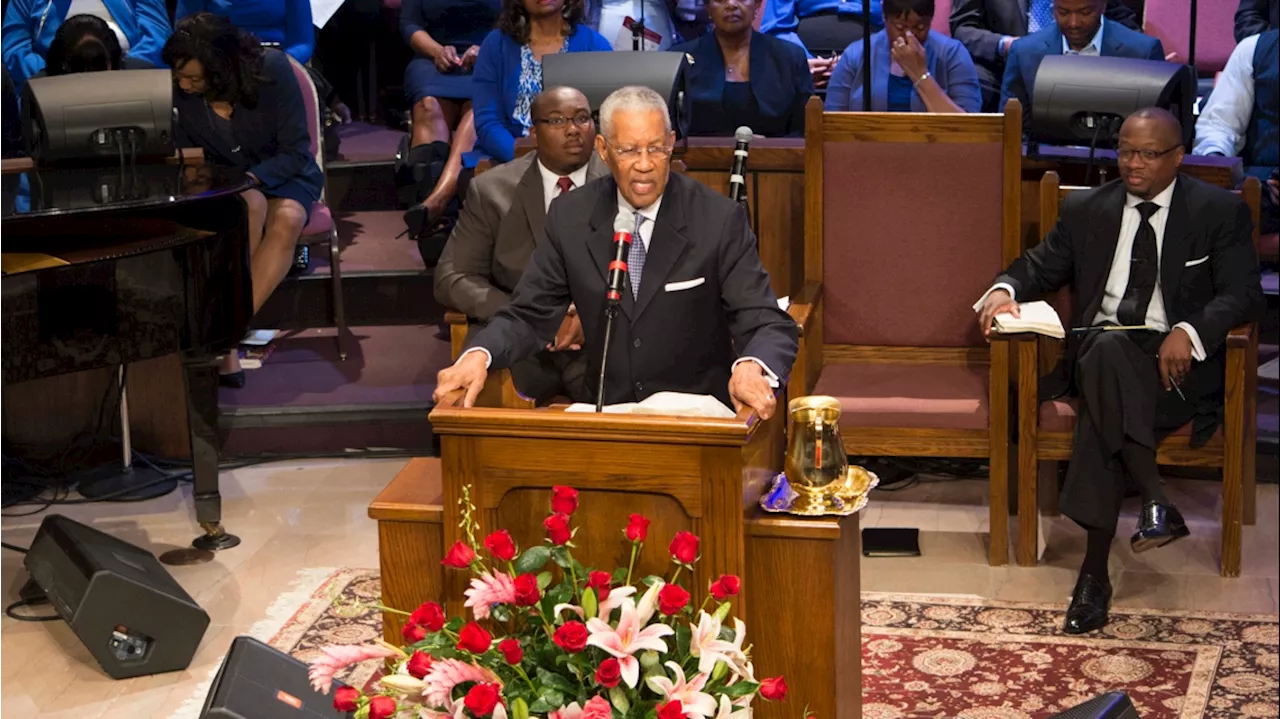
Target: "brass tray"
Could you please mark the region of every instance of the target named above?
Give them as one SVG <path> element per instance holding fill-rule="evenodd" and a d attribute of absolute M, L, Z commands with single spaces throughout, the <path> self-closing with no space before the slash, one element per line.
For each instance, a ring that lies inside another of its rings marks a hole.
<path fill-rule="evenodd" d="M 868 502 L 870 491 L 878 485 L 879 479 L 877 475 L 859 466 L 850 466 L 842 480 L 831 484 L 817 507 L 809 511 L 799 511 L 794 507 L 800 496 L 790 485 L 784 472 L 775 475 L 768 490 L 761 497 L 759 501 L 761 508 L 768 512 L 792 514 L 799 516 L 849 516 L 862 510 Z"/>

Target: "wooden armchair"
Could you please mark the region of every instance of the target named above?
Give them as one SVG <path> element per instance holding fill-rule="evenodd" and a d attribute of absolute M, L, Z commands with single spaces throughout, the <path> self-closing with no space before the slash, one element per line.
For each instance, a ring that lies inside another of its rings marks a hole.
<path fill-rule="evenodd" d="M 476 406 L 516 409 L 531 409 L 536 407 L 536 402 L 520 393 L 516 388 L 510 371 L 506 369 L 490 372 L 483 389 L 477 399 Z M 456 310 L 446 309 L 444 317 L 450 329 L 451 361 L 456 361 L 465 347 L 469 326 L 469 321 L 466 315 Z"/>
<path fill-rule="evenodd" d="M 1190 423 L 1162 441 L 1158 448 L 1158 462 L 1167 465 L 1218 467 L 1223 471 L 1223 495 L 1221 573 L 1224 577 L 1240 576 L 1242 525 L 1256 523 L 1256 410 L 1258 337 L 1255 323 L 1235 328 L 1227 337 L 1224 421 L 1212 438 L 1202 447 L 1190 447 L 1191 427 Z M 1076 414 L 1076 401 L 1067 397 L 1040 403 L 1037 394 L 1038 374 L 1050 363 L 1041 363 L 1041 338 L 1034 336 L 1013 337 L 1018 363 L 1018 427 L 1019 525 L 1022 536 L 1034 539 L 1037 531 L 1038 470 L 1042 469 L 1048 484 L 1045 498 L 1047 514 L 1057 514 L 1057 462 L 1070 459 Z M 1088 188 L 1060 187 L 1057 174 L 1049 171 L 1040 182 L 1041 227 L 1050 227 L 1057 221 L 1060 201 L 1073 191 Z M 1257 248 L 1260 186 L 1256 178 L 1248 178 L 1240 192 L 1251 210 L 1254 222 L 1254 243 Z M 1065 291 L 1054 300 L 1062 317 L 1070 316 L 1070 298 Z M 1017 559 L 1021 565 L 1035 565 L 1034 543 L 1026 553 L 1019 548 Z M 1057 354 L 1060 344 L 1056 342 L 1047 349 Z"/>
<path fill-rule="evenodd" d="M 824 113 L 819 101 L 809 102 L 806 123 L 804 286 L 789 310 L 801 327 L 801 347 L 789 381 L 794 396 L 808 392 L 836 396 L 842 403 L 841 433 L 848 453 L 857 455 L 966 457 L 987 458 L 990 468 L 990 564 L 1008 562 L 1009 392 L 1008 342 L 984 342 L 971 306 L 1019 251 L 1021 134 L 1021 107 L 1012 101 L 1004 115 L 966 114 Z"/>

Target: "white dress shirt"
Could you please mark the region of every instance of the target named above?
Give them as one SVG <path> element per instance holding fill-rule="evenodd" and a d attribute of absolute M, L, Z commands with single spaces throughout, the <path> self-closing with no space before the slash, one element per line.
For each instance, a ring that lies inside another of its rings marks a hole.
<path fill-rule="evenodd" d="M 1100 19 L 1100 24 L 1098 29 L 1090 41 L 1079 51 L 1072 50 L 1065 36 L 1062 39 L 1062 55 L 1069 55 L 1092 56 L 1100 56 L 1101 52 L 1102 40 L 1106 22 L 1105 16 Z"/>
<path fill-rule="evenodd" d="M 550 170 L 538 160 L 537 165 L 541 176 L 544 193 L 544 211 L 548 211 L 552 201 L 562 193 L 558 183 L 562 176 L 555 173 Z M 586 183 L 588 167 L 585 163 L 583 166 L 567 175 L 573 183 L 572 189 L 578 189 Z"/>
<path fill-rule="evenodd" d="M 1216 152 L 1231 158 L 1240 154 L 1246 141 L 1247 128 L 1253 112 L 1255 97 L 1253 60 L 1258 39 L 1258 34 L 1243 40 L 1236 46 L 1218 79 L 1196 122 L 1193 155 L 1208 155 Z"/>
<path fill-rule="evenodd" d="M 1141 220 L 1137 207 L 1143 200 L 1133 195 L 1127 194 L 1118 238 L 1100 307 L 1090 324 L 1097 326 L 1107 323 L 1118 324 L 1118 310 L 1129 280 L 1132 249 Z M 1177 179 L 1149 201 L 1160 207 L 1148 220 L 1156 236 L 1157 258 L 1162 257 L 1165 229 Z M 1159 332 L 1170 331 L 1158 272 L 1156 285 L 1146 312 L 1145 325 Z M 1204 361 L 1206 354 L 1196 329 L 1188 323 L 1181 322 L 1173 326 L 1183 329 L 1191 339 L 1193 347 L 1192 356 L 1196 361 Z M 998 289 L 1004 290 L 1016 299 L 1014 289 L 1006 283 L 998 283 L 988 290 L 974 305 L 975 312 L 980 311 L 982 304 L 990 293 Z"/>

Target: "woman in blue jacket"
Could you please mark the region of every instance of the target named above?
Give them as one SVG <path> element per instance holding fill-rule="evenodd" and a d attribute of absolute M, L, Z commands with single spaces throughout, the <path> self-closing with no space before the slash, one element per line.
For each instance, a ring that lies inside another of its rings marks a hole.
<path fill-rule="evenodd" d="M 500 162 L 513 160 L 515 139 L 526 135 L 531 125 L 530 106 L 533 99 L 542 89 L 542 59 L 545 55 L 563 52 L 612 51 L 612 46 L 603 36 L 581 23 L 584 12 L 584 0 L 503 0 L 498 26 L 483 41 L 476 61 L 473 82 L 473 108 L 477 137 L 476 149 Z"/>
<path fill-rule="evenodd" d="M 870 110 L 874 112 L 911 112 L 962 113 L 979 112 L 982 104 L 981 91 L 974 63 L 966 48 L 958 41 L 931 30 L 930 26 L 934 13 L 934 0 L 883 0 L 885 30 L 875 33 L 870 39 L 872 58 L 871 97 Z M 826 111 L 860 111 L 864 109 L 862 43 L 854 42 L 844 51 L 832 74 L 825 104 Z"/>
<path fill-rule="evenodd" d="M 289 57 L 277 50 L 263 50 L 257 38 L 235 27 L 227 18 L 200 12 L 179 22 L 164 49 L 163 60 L 172 68 L 178 91 L 174 93 L 176 143 L 182 147 L 202 147 L 206 162 L 243 170 L 253 185 L 241 195 L 247 203 L 253 308 L 256 313 L 287 273 L 293 261 L 296 243 L 320 194 L 323 176 L 311 152 L 306 110 Z M 230 353 L 220 370 L 223 383 L 236 388 L 245 384 L 237 354 Z"/>
<path fill-rule="evenodd" d="M 161 64 L 161 50 L 170 33 L 167 11 L 163 0 L 104 0 L 90 4 L 101 9 L 102 15 L 87 8 L 72 7 L 80 4 L 75 0 L 10 0 L 3 16 L 3 61 L 19 93 L 26 81 L 44 69 L 47 53 L 57 31 L 69 14 L 81 14 L 87 11 L 100 17 L 114 30 L 127 57 L 155 66 Z"/>
<path fill-rule="evenodd" d="M 732 136 L 738 126 L 748 126 L 756 136 L 803 136 L 804 105 L 813 93 L 813 84 L 804 50 L 791 43 L 753 30 L 753 21 L 760 7 L 759 0 L 709 0 L 706 5 L 715 31 L 672 49 L 689 56 L 686 74 L 688 99 L 691 104 L 689 135 Z"/>
<path fill-rule="evenodd" d="M 315 42 L 310 0 L 178 0 L 174 18 L 180 20 L 199 12 L 207 12 L 230 19 L 235 26 L 254 35 L 263 43 L 279 47 L 300 63 L 305 64 L 311 60 Z"/>

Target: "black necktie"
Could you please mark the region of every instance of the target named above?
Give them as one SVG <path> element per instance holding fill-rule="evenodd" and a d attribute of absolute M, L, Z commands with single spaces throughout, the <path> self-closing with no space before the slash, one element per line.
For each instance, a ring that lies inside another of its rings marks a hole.
<path fill-rule="evenodd" d="M 1126 326 L 1145 325 L 1148 306 L 1154 293 L 1158 277 L 1159 259 L 1155 231 L 1149 221 L 1152 215 L 1161 208 L 1153 202 L 1142 202 L 1135 207 L 1140 215 L 1140 221 L 1132 247 L 1128 282 L 1117 312 L 1118 323 Z"/>

